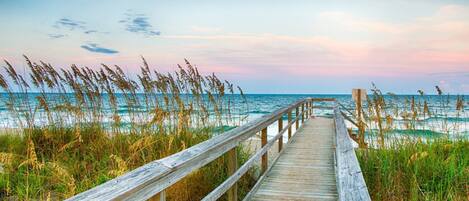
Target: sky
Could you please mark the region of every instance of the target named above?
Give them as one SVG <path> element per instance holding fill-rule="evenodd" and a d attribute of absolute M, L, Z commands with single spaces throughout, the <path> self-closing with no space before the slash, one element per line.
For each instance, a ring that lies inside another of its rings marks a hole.
<path fill-rule="evenodd" d="M 162 72 L 176 71 L 177 64 L 183 64 L 185 58 L 198 67 L 200 71 L 207 74 L 214 72 L 220 77 L 241 86 L 247 93 L 323 93 L 327 94 L 350 93 L 352 88 L 370 88 L 373 81 L 382 91 L 403 94 L 415 94 L 419 88 L 430 94 L 435 93 L 434 86 L 439 85 L 445 92 L 453 94 L 469 94 L 469 1 L 434 1 L 430 0 L 400 1 L 279 1 L 272 0 L 240 1 L 203 0 L 199 1 L 145 1 L 141 0 L 131 1 L 108 0 L 94 1 L 48 1 L 0 0 L 0 58 L 7 60 L 19 69 L 26 69 L 26 63 L 21 55 L 25 54 L 34 61 L 42 60 L 56 67 L 67 67 L 71 64 L 99 69 L 101 63 L 120 66 L 129 74 L 136 74 L 142 64 L 141 56 L 145 57 L 152 68 Z"/>

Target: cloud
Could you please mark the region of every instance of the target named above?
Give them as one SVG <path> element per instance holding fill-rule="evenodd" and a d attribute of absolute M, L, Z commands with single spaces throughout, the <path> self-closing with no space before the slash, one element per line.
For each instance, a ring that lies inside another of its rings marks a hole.
<path fill-rule="evenodd" d="M 437 76 L 454 77 L 469 77 L 469 71 L 457 71 L 455 72 L 440 72 L 432 73 L 428 73 L 429 76 Z"/>
<path fill-rule="evenodd" d="M 82 33 L 87 34 L 89 35 L 92 34 L 108 34 L 111 32 L 97 31 L 99 30 L 89 29 L 91 30 L 87 30 Z"/>
<path fill-rule="evenodd" d="M 130 12 L 125 14 L 125 19 L 119 21 L 119 23 L 121 23 L 125 25 L 125 29 L 130 32 L 136 33 L 140 33 L 149 36 L 155 36 L 160 35 L 160 31 L 153 29 L 153 26 L 150 24 L 149 19 L 146 15 L 142 14 L 138 14 Z"/>
<path fill-rule="evenodd" d="M 81 29 L 81 30 L 86 29 L 85 22 L 74 20 L 67 18 L 61 18 L 55 22 L 54 27 L 60 29 L 66 29 L 70 30 Z"/>
<path fill-rule="evenodd" d="M 86 34 L 90 34 L 99 32 L 96 30 L 87 30 L 83 32 Z"/>
<path fill-rule="evenodd" d="M 65 37 L 67 35 L 61 34 L 48 34 L 49 37 L 53 39 L 56 39 Z"/>
<path fill-rule="evenodd" d="M 274 76 L 291 75 L 298 76 L 323 75 L 355 74 L 359 70 L 359 65 L 355 66 L 350 65 L 356 60 L 363 57 L 362 53 L 367 51 L 363 45 L 352 42 L 338 41 L 329 37 L 303 36 L 292 36 L 272 34 L 251 34 L 226 33 L 214 35 L 165 35 L 161 38 L 179 40 L 184 40 L 184 47 L 178 50 L 180 55 L 190 55 L 201 60 L 205 60 L 209 64 L 215 64 L 219 66 L 237 68 L 237 74 L 243 74 L 243 72 L 250 72 L 248 74 L 270 77 Z M 345 72 L 344 68 L 348 68 Z"/>
<path fill-rule="evenodd" d="M 100 47 L 97 44 L 93 43 L 89 43 L 91 44 L 81 45 L 80 47 L 91 52 L 107 54 L 114 54 L 119 52 L 116 50 Z"/>
<path fill-rule="evenodd" d="M 69 18 L 61 18 L 54 23 L 53 27 L 64 31 L 78 31 L 88 35 L 91 34 L 96 34 L 98 33 L 103 34 L 107 34 L 110 32 L 105 32 L 99 31 L 95 29 L 89 29 L 86 22 L 74 20 Z M 49 37 L 52 38 L 56 39 L 57 38 L 61 38 L 67 36 L 66 34 L 49 34 Z"/>
<path fill-rule="evenodd" d="M 428 73 L 436 73 L 431 76 L 449 77 L 454 78 L 460 72 L 466 72 L 469 65 L 469 20 L 469 7 L 461 6 L 446 6 L 429 15 L 404 21 L 388 21 L 363 17 L 344 12 L 326 12 L 318 14 L 314 26 L 317 33 L 305 36 L 296 36 L 267 33 L 254 33 L 250 34 L 234 33 L 219 33 L 205 34 L 195 31 L 200 30 L 196 27 L 191 35 L 165 35 L 161 38 L 186 41 L 179 54 L 192 55 L 212 63 L 233 66 L 245 70 L 261 72 L 265 71 L 298 76 L 307 76 L 314 75 L 386 77 L 391 78 L 421 76 L 428 78 Z M 468 75 L 461 73 L 456 79 L 464 79 Z"/>

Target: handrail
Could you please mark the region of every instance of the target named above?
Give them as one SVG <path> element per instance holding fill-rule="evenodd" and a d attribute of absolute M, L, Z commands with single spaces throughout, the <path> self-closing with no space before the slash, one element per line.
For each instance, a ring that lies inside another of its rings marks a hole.
<path fill-rule="evenodd" d="M 337 100 L 334 98 L 311 98 L 311 101 L 318 102 L 334 102 Z"/>
<path fill-rule="evenodd" d="M 268 143 L 259 150 L 247 161 L 231 176 L 224 182 L 204 198 L 202 201 L 212 201 L 216 200 L 224 194 L 241 176 L 245 174 L 254 163 L 257 160 L 268 151 L 275 142 L 275 141 L 281 137 L 283 137 L 283 133 L 285 133 L 288 129 L 291 126 L 300 118 L 303 113 L 303 111 L 302 113 L 292 121 L 276 135 L 271 139 L 268 142 Z"/>
<path fill-rule="evenodd" d="M 334 109 L 334 116 L 336 131 L 336 149 L 335 153 L 336 163 L 336 179 L 338 191 L 339 199 L 341 201 L 357 200 L 364 201 L 370 201 L 371 199 L 357 158 L 346 127 L 342 113 L 338 108 L 337 103 Z"/>
<path fill-rule="evenodd" d="M 286 107 L 277 110 L 270 114 L 265 115 L 244 125 L 216 136 L 208 140 L 165 158 L 153 161 L 89 190 L 68 199 L 69 201 L 82 200 L 146 200 L 158 195 L 164 201 L 164 190 L 169 187 L 195 170 L 207 164 L 234 149 L 243 141 L 255 135 L 257 132 L 262 131 L 262 148 L 240 168 L 231 173 L 231 177 L 227 179 L 224 183 L 208 196 L 207 201 L 220 196 L 224 193 L 247 171 L 247 167 L 253 164 L 253 162 L 262 156 L 262 167 L 265 175 L 267 167 L 267 149 L 278 139 L 280 144 L 284 132 L 288 131 L 290 138 L 291 128 L 294 123 L 297 129 L 300 121 L 303 123 L 304 119 L 312 114 L 312 101 L 335 101 L 335 99 L 319 99 L 307 98 L 298 101 Z M 280 121 L 285 114 L 288 114 L 289 120 L 287 127 L 278 130 L 281 131 L 274 138 L 267 142 L 267 127 L 275 121 Z M 291 113 L 295 108 L 296 114 L 295 119 L 291 119 Z M 234 193 L 232 200 L 236 200 L 236 193 Z M 229 160 L 237 160 L 235 156 Z"/>
<path fill-rule="evenodd" d="M 271 166 L 266 170 L 264 174 L 260 176 L 256 183 L 252 188 L 248 194 L 247 194 L 243 200 L 243 201 L 247 201 L 251 200 L 255 193 L 256 193 L 262 182 L 270 171 L 273 166 L 277 161 L 286 149 L 282 149 L 274 160 Z M 276 139 L 281 139 L 281 138 L 283 131 L 282 129 L 274 138 L 269 141 L 269 147 L 267 147 L 267 149 L 271 146 L 272 146 Z M 289 139 L 288 143 L 287 141 L 287 147 L 291 142 L 291 140 Z M 297 136 L 295 135 L 290 138 L 293 139 Z M 293 123 L 294 121 L 290 122 Z M 286 129 L 289 127 L 287 126 L 288 127 L 284 129 Z M 262 151 L 264 150 L 259 150 Z"/>

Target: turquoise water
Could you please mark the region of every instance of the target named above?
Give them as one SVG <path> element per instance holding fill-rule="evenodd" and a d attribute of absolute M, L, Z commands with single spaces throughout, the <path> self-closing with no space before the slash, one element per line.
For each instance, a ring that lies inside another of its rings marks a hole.
<path fill-rule="evenodd" d="M 469 110 L 456 111 L 456 104 L 457 96 L 419 95 L 398 95 L 394 96 L 386 95 L 384 97 L 387 103 L 392 102 L 392 104 L 385 108 L 394 119 L 393 124 L 393 133 L 397 134 L 419 136 L 435 136 L 448 134 L 453 135 L 461 135 L 468 136 L 469 130 Z M 352 100 L 351 95 L 332 95 L 304 94 L 299 95 L 295 94 L 279 95 L 264 94 L 262 95 L 248 95 L 247 99 L 249 103 L 249 119 L 254 119 L 292 103 L 297 100 L 308 97 L 323 98 L 336 98 L 342 105 L 341 109 L 346 113 L 349 113 L 344 110 L 355 111 L 355 104 Z M 425 99 L 428 103 L 428 107 L 432 116 L 418 116 L 416 121 L 405 120 L 400 114 L 396 115 L 394 113 L 396 107 L 401 111 L 411 111 L 410 101 L 413 96 L 416 104 L 420 103 L 422 106 Z M 332 110 L 321 110 L 315 109 L 315 115 L 332 115 Z M 329 103 L 324 102 L 320 102 L 315 104 L 325 106 Z M 465 108 L 469 107 L 469 102 L 464 101 Z M 352 127 L 351 122 L 346 122 L 348 127 Z M 413 125 L 413 129 L 409 131 L 409 124 Z M 365 100 L 364 108 L 366 111 L 367 105 Z M 376 131 L 377 127 L 372 127 L 372 131 Z M 275 128 L 270 129 L 275 133 Z M 464 100 L 468 96 L 463 96 Z"/>
<path fill-rule="evenodd" d="M 415 131 L 422 131 L 431 130 L 436 133 L 449 133 L 463 134 L 467 135 L 469 131 L 469 112 L 466 110 L 456 111 L 456 104 L 457 96 L 448 96 L 426 95 L 424 96 L 414 95 L 416 104 L 422 104 L 426 100 L 432 115 L 428 117 L 419 116 L 417 122 L 411 122 L 414 125 Z M 354 111 L 354 103 L 350 95 L 332 95 L 310 94 L 248 94 L 244 100 L 240 95 L 226 95 L 232 102 L 233 116 L 242 118 L 247 117 L 243 122 L 255 119 L 293 103 L 298 100 L 309 97 L 320 98 L 335 98 L 341 103 L 343 110 Z M 410 123 L 408 120 L 403 119 L 401 115 L 394 115 L 393 108 L 399 108 L 399 110 L 406 108 L 410 112 L 410 100 L 413 95 L 399 95 L 395 96 L 385 95 L 385 99 L 394 103 L 386 108 L 393 117 L 395 119 L 393 123 L 397 130 L 408 130 L 406 126 Z M 6 127 L 11 128 L 18 127 L 16 117 L 11 114 L 5 102 L 8 94 L 0 94 L 0 127 Z M 129 109 L 122 96 L 118 95 L 118 111 L 121 116 L 124 124 L 128 119 L 127 114 Z M 109 105 L 103 105 L 104 113 L 103 123 L 109 122 L 112 110 Z M 35 97 L 39 94 L 31 93 L 28 98 L 32 106 L 37 105 Z M 329 115 L 333 112 L 329 110 L 315 110 L 315 115 Z M 55 94 L 48 94 L 48 101 L 60 101 Z M 135 110 L 145 112 L 146 108 L 132 108 Z M 44 118 L 36 118 L 38 122 L 36 124 L 40 125 Z M 41 116 L 44 111 L 38 110 L 35 115 Z M 315 105 L 327 105 L 324 101 Z M 468 102 L 464 101 L 464 107 L 469 106 Z M 108 103 L 106 95 L 103 102 Z M 69 99 L 74 100 L 71 94 Z M 186 98 L 192 98 L 188 94 Z M 397 131 L 404 133 L 404 131 Z"/>

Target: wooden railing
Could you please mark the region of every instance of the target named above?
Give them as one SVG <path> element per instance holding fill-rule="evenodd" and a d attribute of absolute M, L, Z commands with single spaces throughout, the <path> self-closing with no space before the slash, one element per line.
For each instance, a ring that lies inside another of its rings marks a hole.
<path fill-rule="evenodd" d="M 355 153 L 355 150 L 351 142 L 352 142 L 348 132 L 344 120 L 344 114 L 340 111 L 337 103 L 334 109 L 334 115 L 336 134 L 336 149 L 335 153 L 336 169 L 336 176 L 337 188 L 340 201 L 370 201 L 371 199 L 364 179 L 361 170 L 360 166 Z"/>
<path fill-rule="evenodd" d="M 323 99 L 315 99 L 307 98 L 296 102 L 290 105 L 239 127 L 216 136 L 208 140 L 165 158 L 151 162 L 89 190 L 68 199 L 69 201 L 76 200 L 142 200 L 153 199 L 165 200 L 165 189 L 174 184 L 195 170 L 200 168 L 223 155 L 226 154 L 228 159 L 228 172 L 231 176 L 213 191 L 206 196 L 203 200 L 216 200 L 226 192 L 230 201 L 237 200 L 237 181 L 254 165 L 257 160 L 261 159 L 261 173 L 264 175 L 268 167 L 268 149 L 278 140 L 278 151 L 282 150 L 284 145 L 283 140 L 283 134 L 287 131 L 289 140 L 292 135 L 292 127 L 294 124 L 297 131 L 301 125 L 313 112 L 312 105 L 312 101 L 320 101 Z M 253 136 L 261 131 L 261 142 L 262 148 L 256 152 L 241 167 L 237 168 L 237 162 L 236 147 L 245 140 Z M 267 127 L 277 121 L 279 133 L 269 140 L 267 140 Z M 286 114 L 288 119 L 288 124 L 284 127 L 283 122 L 283 118 Z M 294 111 L 295 116 L 291 115 Z"/>
<path fill-rule="evenodd" d="M 335 103 L 335 99 L 306 98 L 246 124 L 216 136 L 208 140 L 165 158 L 151 162 L 96 187 L 68 199 L 69 201 L 80 200 L 165 200 L 165 190 L 195 170 L 200 168 L 226 154 L 228 161 L 227 166 L 229 177 L 220 185 L 206 196 L 203 200 L 215 200 L 226 193 L 229 201 L 237 201 L 237 181 L 254 165 L 256 161 L 261 160 L 261 175 L 256 184 L 243 200 L 249 200 L 264 178 L 269 169 L 268 162 L 268 150 L 278 141 L 278 152 L 283 152 L 284 146 L 288 145 L 293 134 L 292 129 L 294 124 L 296 132 L 306 119 L 313 115 L 313 108 L 324 109 L 334 109 L 337 135 L 337 147 L 336 154 L 347 154 L 351 153 L 355 156 L 354 152 L 350 152 L 350 148 L 346 143 L 343 137 L 346 131 L 341 114 L 337 112 L 337 104 L 332 107 L 313 106 L 314 102 L 330 101 Z M 261 133 L 261 149 L 257 150 L 241 167 L 237 167 L 237 157 L 236 146 L 259 132 Z M 351 171 L 356 171 L 356 168 L 349 168 L 345 172 L 344 163 L 350 161 L 346 158 L 338 156 L 336 171 L 343 176 L 337 177 L 338 188 L 347 191 L 343 183 L 351 182 L 346 174 L 349 173 L 355 177 L 359 175 Z M 278 133 L 270 139 L 267 139 L 267 127 L 275 122 L 278 122 Z M 284 145 L 283 138 L 285 132 L 288 136 L 288 142 Z M 286 127 L 283 124 L 283 118 L 286 114 L 288 119 Z M 355 187 L 363 188 L 363 184 Z M 279 154 L 273 163 L 279 158 Z M 353 162 L 354 166 L 359 164 Z"/>
<path fill-rule="evenodd" d="M 310 104 L 308 110 L 309 108 L 309 114 L 306 116 L 311 117 L 314 113 L 314 109 L 329 109 L 332 107 L 318 106 L 314 106 L 314 102 L 335 102 L 335 99 L 325 98 L 312 98 L 308 99 Z M 260 186 L 262 182 L 266 177 L 266 173 L 268 173 L 273 166 L 270 166 L 265 172 L 265 174 L 261 175 L 254 186 L 250 191 L 245 197 L 242 201 L 249 201 L 253 197 L 255 192 L 257 191 Z M 282 140 L 283 133 L 284 131 L 279 128 L 279 132 L 276 137 L 272 138 L 270 142 L 269 140 L 269 146 L 273 145 L 273 144 L 277 138 Z M 279 153 L 277 157 L 274 160 L 272 164 L 275 164 L 284 150 L 279 148 Z M 290 140 L 286 143 L 286 147 L 287 146 L 289 145 L 291 136 L 289 135 L 288 139 Z M 289 128 L 290 124 L 286 126 Z M 290 122 L 290 119 L 287 121 Z M 298 126 L 295 127 L 298 129 Z M 265 150 L 261 150 L 259 151 L 263 151 Z"/>

